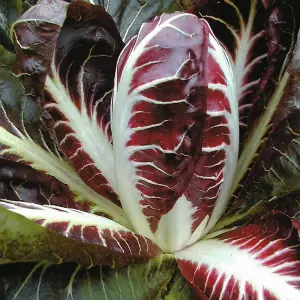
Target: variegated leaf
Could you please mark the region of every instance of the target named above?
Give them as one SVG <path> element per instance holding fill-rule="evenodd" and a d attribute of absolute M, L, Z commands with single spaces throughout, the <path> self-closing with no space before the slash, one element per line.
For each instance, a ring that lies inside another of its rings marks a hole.
<path fill-rule="evenodd" d="M 177 235 L 169 235 L 170 230 L 174 231 L 174 223 L 162 220 L 170 213 L 177 216 L 178 225 L 190 231 L 187 215 L 180 215 L 180 211 L 192 211 L 192 204 L 185 199 L 181 197 L 194 172 L 195 166 L 200 156 L 206 107 L 206 98 L 207 80 L 205 71 L 207 63 L 208 34 L 206 24 L 191 15 L 178 13 L 155 18 L 153 22 L 144 24 L 141 28 L 139 34 L 129 42 L 119 58 L 118 65 L 112 115 L 112 129 L 117 179 L 122 205 L 137 232 L 142 232 L 148 237 L 156 240 L 164 250 L 169 251 L 182 246 L 191 233 L 181 239 L 173 240 Z"/>
<path fill-rule="evenodd" d="M 110 134 L 110 105 L 116 61 L 123 45 L 121 38 L 113 21 L 102 7 L 89 4 L 81 1 L 77 1 L 68 5 L 63 26 L 59 29 L 43 15 L 45 10 L 40 11 L 39 6 L 35 6 L 27 12 L 23 19 L 14 26 L 15 43 L 18 48 L 18 55 L 13 69 L 21 77 L 27 92 L 34 86 L 36 93 L 32 95 L 34 99 L 42 102 L 46 111 L 50 113 L 54 121 L 51 125 L 56 135 L 60 149 L 85 183 L 98 193 L 118 204 L 118 198 L 116 191 L 115 177 L 112 171 L 114 163 L 113 161 Z M 33 65 L 28 65 L 26 60 L 21 58 L 25 55 L 39 65 L 42 72 L 38 79 L 42 81 L 40 86 L 34 83 L 36 72 L 29 72 Z M 34 25 L 35 19 L 39 19 L 45 26 Z M 51 39 L 52 47 L 47 39 Z M 46 43 L 50 48 L 43 47 Z M 46 59 L 40 59 L 41 55 Z M 55 30 L 55 35 L 51 32 Z"/>
<path fill-rule="evenodd" d="M 196 299 L 222 299 L 226 300 L 241 299 L 267 299 L 294 300 L 300 298 L 300 275 L 299 242 L 298 234 L 288 217 L 278 213 L 274 213 L 255 223 L 215 233 L 190 247 L 175 254 L 180 268 L 183 274 L 195 289 Z"/>
<path fill-rule="evenodd" d="M 47 205 L 42 205 L 31 203 L 18 202 L 2 199 L 0 202 L 0 206 L 10 211 L 21 215 L 48 229 L 55 231 L 64 236 L 84 243 L 102 246 L 113 253 L 119 253 L 132 258 L 154 257 L 160 252 L 159 248 L 151 241 L 141 235 L 135 233 L 123 226 L 115 222 L 104 217 L 95 215 L 81 211 L 73 209 Z"/>

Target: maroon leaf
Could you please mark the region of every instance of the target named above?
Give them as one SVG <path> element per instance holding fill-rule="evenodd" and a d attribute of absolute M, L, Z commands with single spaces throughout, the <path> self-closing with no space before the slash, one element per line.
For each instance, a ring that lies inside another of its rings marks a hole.
<path fill-rule="evenodd" d="M 271 197 L 284 195 L 300 188 L 299 182 L 300 176 L 299 170 L 300 162 L 299 158 L 300 152 L 299 144 L 300 112 L 299 108 L 300 106 L 299 80 L 300 76 L 299 58 L 300 50 L 300 40 L 298 40 L 295 55 L 290 65 L 286 74 L 288 79 L 286 88 L 282 97 L 281 103 L 275 115 L 272 125 L 270 134 L 262 148 L 260 153 L 244 181 L 240 191 L 234 204 L 233 211 L 244 207 L 248 207 L 262 200 L 266 200 Z"/>
<path fill-rule="evenodd" d="M 119 57 L 112 114 L 112 129 L 117 177 L 121 203 L 124 209 L 130 217 L 135 229 L 150 238 L 154 238 L 170 252 L 179 247 L 190 238 L 193 208 L 187 200 L 181 197 L 194 172 L 196 164 L 200 156 L 202 145 L 202 139 L 206 108 L 207 78 L 208 32 L 207 23 L 189 14 L 177 13 L 156 17 L 153 22 L 144 24 L 141 28 L 138 36 L 133 38 L 127 45 Z M 174 240 L 168 232 L 175 229 L 167 219 L 176 216 L 182 235 L 174 236 Z"/>
<path fill-rule="evenodd" d="M 112 19 L 101 6 L 96 6 L 80 1 L 75 1 L 68 6 L 63 26 L 59 30 L 43 16 L 44 12 L 39 10 L 37 6 L 32 8 L 22 20 L 14 26 L 15 37 L 15 43 L 18 49 L 14 70 L 23 80 L 24 86 L 35 100 L 39 100 L 44 104 L 44 108 L 49 112 L 54 122 L 48 122 L 54 130 L 60 148 L 84 182 L 101 195 L 119 204 L 113 172 L 113 164 L 110 125 L 110 105 L 114 74 L 118 56 L 124 44 Z M 29 12 L 39 18 L 45 26 L 37 26 Z M 33 64 L 38 65 L 41 72 L 35 73 L 30 69 Z M 30 66 L 23 57 L 25 55 L 31 59 L 32 63 Z M 35 75 L 39 76 L 40 85 L 35 84 Z M 36 33 L 32 28 L 38 27 Z M 46 58 L 39 61 L 41 56 Z M 22 77 L 23 73 L 30 74 Z"/>
<path fill-rule="evenodd" d="M 85 201 L 72 193 L 67 186 L 61 183 L 53 177 L 42 173 L 30 167 L 23 164 L 2 159 L 0 159 L 0 198 L 5 199 L 9 199 L 13 201 L 20 201 L 45 205 L 52 205 L 80 210 L 90 212 L 96 209 L 94 204 Z M 78 199 L 74 201 L 77 197 Z"/>
<path fill-rule="evenodd" d="M 192 12 L 208 20 L 215 34 L 222 42 L 226 49 L 232 61 L 234 68 L 234 74 L 237 88 L 240 116 L 240 142 L 243 143 L 245 137 L 263 112 L 274 92 L 275 87 L 279 83 L 290 60 L 299 27 L 299 22 L 295 16 L 300 13 L 299 1 L 295 0 L 275 0 L 264 6 L 263 1 L 251 0 L 223 0 L 219 1 L 213 0 L 211 1 L 201 1 L 192 8 Z"/>
<path fill-rule="evenodd" d="M 121 254 L 135 258 L 142 258 L 153 257 L 159 254 L 160 250 L 153 242 L 143 236 L 138 234 L 115 222 L 104 217 L 91 214 L 73 209 L 47 205 L 41 205 L 30 203 L 18 202 L 2 199 L 0 202 L 0 206 L 12 212 L 22 215 L 43 227 L 54 231 L 64 236 L 74 240 L 89 244 L 97 245 L 105 248 L 111 252 Z"/>
<path fill-rule="evenodd" d="M 234 176 L 238 155 L 239 132 L 238 131 L 238 111 L 235 87 L 232 71 L 229 64 L 228 59 L 221 48 L 211 30 L 209 32 L 209 51 L 208 64 L 209 66 L 207 74 L 209 84 L 208 85 L 207 108 L 202 150 L 202 154 L 196 167 L 195 172 L 189 185 L 184 194 L 188 200 L 192 202 L 197 208 L 193 216 L 193 231 L 199 226 L 202 230 L 201 234 L 206 233 L 215 225 L 227 206 Z"/>
<path fill-rule="evenodd" d="M 298 299 L 300 295 L 300 270 L 299 241 L 298 234 L 289 218 L 282 214 L 276 212 L 250 224 L 224 231 L 214 233 L 211 237 L 201 241 L 190 247 L 176 254 L 179 266 L 183 274 L 195 289 L 196 299 L 222 299 L 226 300 L 241 299 Z"/>

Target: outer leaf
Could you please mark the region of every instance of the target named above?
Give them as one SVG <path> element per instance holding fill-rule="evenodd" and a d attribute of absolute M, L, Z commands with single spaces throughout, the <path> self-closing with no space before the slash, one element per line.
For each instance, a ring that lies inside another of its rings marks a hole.
<path fill-rule="evenodd" d="M 239 104 L 240 126 L 240 140 L 243 145 L 237 168 L 233 190 L 234 191 L 245 174 L 263 142 L 264 136 L 268 133 L 269 125 L 280 102 L 287 79 L 284 72 L 290 60 L 296 40 L 296 35 L 299 28 L 299 20 L 295 17 L 300 13 L 299 1 L 291 0 L 275 0 L 264 6 L 262 1 L 252 0 L 241 1 L 233 0 L 224 0 L 220 1 L 199 2 L 198 6 L 194 7 L 193 12 L 199 13 L 209 21 L 215 34 L 223 43 L 230 55 L 234 68 L 234 73 Z"/>
<path fill-rule="evenodd" d="M 193 211 L 192 203 L 181 197 L 194 172 L 195 167 L 200 155 L 202 143 L 202 133 L 205 119 L 207 78 L 205 73 L 207 62 L 207 52 L 208 42 L 207 25 L 193 15 L 178 13 L 155 18 L 153 22 L 144 24 L 138 35 L 131 40 L 123 51 L 118 62 L 112 113 L 112 129 L 117 179 L 122 205 L 137 232 L 143 233 L 148 237 L 156 240 L 165 251 L 172 251 L 176 248 L 180 248 L 189 239 L 191 232 L 175 242 L 169 233 L 174 231 L 174 221 L 168 222 L 167 213 L 176 214 L 178 225 L 190 231 L 188 218 Z"/>
<path fill-rule="evenodd" d="M 298 1 L 290 0 L 278 0 L 274 1 L 267 7 L 263 7 L 263 1 L 257 0 L 247 0 L 243 1 L 235 0 L 225 0 L 217 1 L 214 0 L 210 1 L 201 1 L 191 10 L 208 20 L 215 34 L 222 42 L 230 56 L 234 67 L 234 75 L 236 83 L 237 93 L 239 104 L 240 126 L 248 126 L 248 117 L 251 113 L 256 120 L 262 112 L 263 106 L 267 104 L 271 97 L 277 82 L 281 79 L 282 75 L 288 64 L 292 51 L 295 40 L 294 34 L 297 34 L 298 22 L 296 24 L 296 16 L 299 8 Z M 241 142 L 244 138 L 245 130 L 241 129 Z"/>
<path fill-rule="evenodd" d="M 1 93 L 0 112 L 0 156 L 10 160 L 20 160 L 36 169 L 46 173 L 56 178 L 63 183 L 69 186 L 70 190 L 80 196 L 77 200 L 84 200 L 99 205 L 100 210 L 116 219 L 119 223 L 128 224 L 121 209 L 106 199 L 100 196 L 85 184 L 68 164 L 64 160 L 53 144 L 53 140 L 45 129 L 44 125 L 39 119 L 40 113 L 36 103 L 26 97 L 22 89 L 18 80 L 10 74 L 7 68 L 0 68 L 0 89 Z"/>
<path fill-rule="evenodd" d="M 205 239 L 186 249 L 176 253 L 177 260 L 182 273 L 195 288 L 197 295 L 196 299 L 224 299 L 228 300 L 239 299 L 288 299 L 292 300 L 300 298 L 300 265 L 298 249 L 299 241 L 297 232 L 293 227 L 289 218 L 281 214 L 275 213 L 255 223 L 236 228 L 224 233 L 215 233 L 212 238 Z"/>
<path fill-rule="evenodd" d="M 168 300 L 190 300 L 192 299 L 191 290 L 186 280 L 181 273 L 178 267 L 177 266 L 175 273 L 170 281 L 168 285 L 168 291 L 163 295 L 163 299 Z M 157 298 L 157 300 L 162 298 Z"/>
<path fill-rule="evenodd" d="M 22 215 L 40 225 L 72 240 L 86 244 L 95 245 L 99 246 L 99 254 L 104 259 L 103 254 L 111 253 L 109 264 L 114 265 L 111 257 L 115 255 L 121 258 L 123 255 L 125 260 L 128 259 L 132 262 L 136 259 L 141 259 L 156 256 L 159 252 L 158 247 L 144 237 L 135 233 L 124 227 L 104 217 L 98 216 L 80 211 L 54 206 L 40 205 L 29 203 L 1 200 L 0 205 L 12 212 Z M 47 254 L 52 255 L 58 255 L 54 250 L 53 254 L 50 247 Z M 9 259 L 6 254 L 8 250 L 4 247 L 4 257 Z M 41 259 L 38 257 L 34 257 L 35 260 Z M 4 231 L 6 225 L 4 223 Z M 68 244 L 72 244 L 70 240 Z"/>
<path fill-rule="evenodd" d="M 37 171 L 26 165 L 6 160 L 0 159 L 0 198 L 39 204 L 46 204 L 92 212 L 97 212 L 97 207 L 92 203 L 85 201 L 72 193 L 67 186 L 59 182 L 55 178 Z"/>
<path fill-rule="evenodd" d="M 119 30 L 124 41 L 129 41 L 133 36 L 137 34 L 142 24 L 151 20 L 151 19 L 164 12 L 172 12 L 181 10 L 181 6 L 177 4 L 177 1 L 171 0 L 144 0 L 140 1 L 132 0 L 90 0 L 88 2 L 102 5 L 106 10 L 113 18 Z"/>
<path fill-rule="evenodd" d="M 12 299 L 32 299 L 33 297 L 39 299 L 70 299 L 79 300 L 83 299 L 87 300 L 102 299 L 121 299 L 128 300 L 137 299 L 142 300 L 155 299 L 167 285 L 173 275 L 176 263 L 172 255 L 161 255 L 159 258 L 152 259 L 148 262 L 141 263 L 126 267 L 115 269 L 96 267 L 87 270 L 81 269 L 75 265 L 65 264 L 58 266 L 41 265 L 33 267 L 31 264 L 21 264 L 2 266 L 1 269 L 0 285 L 5 282 L 5 287 L 1 299 L 5 300 Z"/>
<path fill-rule="evenodd" d="M 44 104 L 46 109 L 54 119 L 53 125 L 60 148 L 83 180 L 98 193 L 113 201 L 118 203 L 116 192 L 115 177 L 112 171 L 113 165 L 112 148 L 110 142 L 110 101 L 116 62 L 123 44 L 113 20 L 100 6 L 94 6 L 84 2 L 77 1 L 68 5 L 67 17 L 58 37 L 50 33 L 58 26 L 47 21 L 43 15 L 46 10 L 39 10 L 38 5 L 26 13 L 23 21 L 15 25 L 14 30 L 16 37 L 15 42 L 19 52 L 15 65 L 15 69 L 19 75 L 26 73 L 22 78 L 27 92 L 34 85 L 37 90 L 37 95 L 43 95 L 43 87 L 46 92 Z M 34 62 L 41 65 L 43 73 L 38 76 L 42 78 L 49 74 L 39 88 L 35 85 L 35 75 L 27 76 L 32 66 L 27 64 L 26 60 L 22 59 L 23 55 L 28 53 L 29 46 L 29 55 Z M 41 28 L 37 25 L 30 25 L 33 14 L 39 16 L 47 26 Z M 52 61 L 49 69 L 47 59 L 40 62 L 40 55 Z M 55 52 L 51 51 L 51 42 L 55 47 Z M 24 39 L 24 33 L 29 36 Z M 45 45 L 50 45 L 50 51 Z"/>
<path fill-rule="evenodd" d="M 134 263 L 133 261 L 144 259 L 150 255 L 142 252 L 134 257 L 119 252 L 120 248 L 117 247 L 113 248 L 113 243 L 109 244 L 109 248 L 101 246 L 95 242 L 89 244 L 87 240 L 84 244 L 78 240 L 67 238 L 56 232 L 42 227 L 23 217 L 0 207 L 0 263 L 40 261 L 51 263 L 76 262 L 88 268 L 95 265 L 107 265 L 113 267 Z"/>
<path fill-rule="evenodd" d="M 12 22 L 16 20 L 21 13 L 22 9 L 22 0 L 2 0 L 0 6 L 0 45 L 2 45 L 7 49 L 11 51 L 13 51 L 14 48 L 9 36 L 10 24 L 11 26 Z"/>
<path fill-rule="evenodd" d="M 53 139 L 50 135 L 41 119 L 41 113 L 38 105 L 25 95 L 25 93 L 20 81 L 13 75 L 8 67 L 12 58 L 7 52 L 4 52 L 2 63 L 6 66 L 0 68 L 0 126 L 4 129 L 17 136 L 23 135 L 29 139 L 33 139 L 38 144 L 47 151 L 51 151 L 60 156 Z M 1 140 L 5 138 L 0 136 L 1 148 L 6 148 L 6 146 Z M 3 151 L 1 155 L 7 158 L 14 159 L 7 153 L 6 155 Z"/>
<path fill-rule="evenodd" d="M 286 77 L 288 78 L 287 87 L 284 93 L 281 101 L 281 105 L 276 114 L 273 122 L 270 135 L 256 160 L 256 162 L 252 167 L 251 171 L 245 181 L 232 210 L 237 210 L 243 208 L 247 209 L 260 201 L 262 202 L 274 197 L 285 195 L 300 188 L 299 182 L 300 176 L 299 168 L 300 164 L 299 158 L 300 152 L 299 141 L 300 129 L 300 91 L 299 87 L 300 71 L 300 40 L 298 40 L 295 55 L 289 67 Z M 272 203 L 276 203 L 273 198 Z"/>

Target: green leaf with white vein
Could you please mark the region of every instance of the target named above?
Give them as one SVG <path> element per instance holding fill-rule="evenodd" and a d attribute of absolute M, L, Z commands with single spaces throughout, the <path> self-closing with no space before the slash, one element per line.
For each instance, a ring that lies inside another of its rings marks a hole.
<path fill-rule="evenodd" d="M 126 300 L 143 300 L 164 299 L 159 295 L 168 295 L 168 286 L 173 277 L 174 272 L 176 268 L 176 262 L 172 255 L 162 255 L 154 259 L 141 263 L 130 266 L 117 269 L 113 269 L 102 267 L 96 267 L 86 270 L 75 264 L 50 265 L 45 263 L 39 264 L 18 264 L 3 266 L 0 269 L 0 286 L 5 283 L 4 287 L 0 293 L 1 300 L 45 299 L 50 300 L 60 299 L 87 300 L 117 300 L 121 299 Z M 190 299 L 190 291 L 186 289 L 180 293 L 186 296 L 185 298 L 168 298 L 168 296 L 165 299 Z"/>

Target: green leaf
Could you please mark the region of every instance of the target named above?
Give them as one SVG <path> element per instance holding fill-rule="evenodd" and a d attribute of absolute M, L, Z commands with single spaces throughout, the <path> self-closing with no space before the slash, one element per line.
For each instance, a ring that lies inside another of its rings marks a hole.
<path fill-rule="evenodd" d="M 165 289 L 172 278 L 176 267 L 176 263 L 173 256 L 164 254 L 154 259 L 148 261 L 117 269 L 111 269 L 107 267 L 94 267 L 87 270 L 75 264 L 50 265 L 42 263 L 38 264 L 19 264 L 2 266 L 0 270 L 0 287 L 4 286 L 2 293 L 0 288 L 0 296 L 2 300 L 13 299 L 29 300 L 34 299 L 45 299 L 49 300 L 54 299 L 92 300 L 101 299 L 117 300 L 121 299 L 125 300 L 162 299 L 159 295 Z M 167 297 L 163 299 L 192 299 L 188 297 L 183 298 L 180 293 L 176 296 L 176 292 L 172 294 L 175 298 Z"/>
<path fill-rule="evenodd" d="M 11 66 L 12 62 L 14 59 L 15 55 L 12 53 L 8 51 L 2 46 L 0 44 L 0 67 L 7 67 Z"/>
<path fill-rule="evenodd" d="M 139 1 L 133 0 L 88 0 L 88 2 L 102 5 L 113 18 L 116 23 L 119 30 L 124 41 L 130 40 L 133 36 L 137 34 L 140 27 L 142 23 L 150 21 L 154 17 L 163 13 L 164 12 L 170 12 L 179 11 L 183 10 L 179 0 L 143 0 Z"/>
<path fill-rule="evenodd" d="M 7 49 L 11 51 L 13 51 L 14 48 L 12 42 L 11 42 L 9 33 L 11 24 L 19 17 L 22 12 L 22 0 L 1 0 L 0 7 L 0 45 L 2 45 Z"/>
<path fill-rule="evenodd" d="M 122 254 L 110 251 L 104 247 L 96 245 L 84 243 L 67 238 L 51 230 L 44 228 L 21 216 L 0 207 L 0 264 L 15 262 L 22 262 L 43 261 L 47 263 L 75 262 L 87 268 L 98 265 L 107 265 L 112 267 L 116 267 L 133 263 L 137 260 Z"/>
<path fill-rule="evenodd" d="M 191 290 L 186 280 L 183 276 L 178 268 L 177 268 L 171 280 L 168 285 L 168 291 L 163 299 L 168 300 L 187 300 L 192 299 Z"/>

